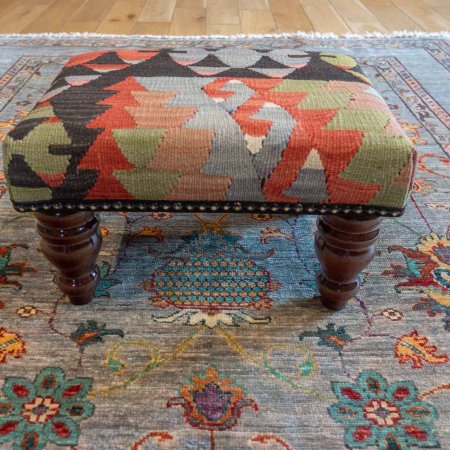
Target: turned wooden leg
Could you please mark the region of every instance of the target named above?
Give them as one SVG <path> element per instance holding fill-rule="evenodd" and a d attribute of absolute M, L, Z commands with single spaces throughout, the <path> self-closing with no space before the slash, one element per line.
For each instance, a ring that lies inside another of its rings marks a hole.
<path fill-rule="evenodd" d="M 371 262 L 375 254 L 375 244 L 380 232 L 381 218 L 370 219 L 358 218 L 349 219 L 331 215 L 329 216 L 320 216 L 317 220 L 318 229 L 315 234 L 315 247 L 320 266 L 320 271 L 317 276 L 318 288 L 320 292 L 322 304 L 329 309 L 339 310 L 344 308 L 348 300 L 356 295 L 360 287 L 359 273 Z"/>
<path fill-rule="evenodd" d="M 99 219 L 91 212 L 59 213 L 53 214 L 38 212 L 34 214 L 37 220 L 37 230 L 40 237 L 41 249 L 50 262 L 56 267 L 57 271 L 55 278 L 56 283 L 63 293 L 67 295 L 72 304 L 81 305 L 89 303 L 92 299 L 100 278 L 100 273 L 96 260 L 100 250 L 102 239 L 99 227 Z"/>

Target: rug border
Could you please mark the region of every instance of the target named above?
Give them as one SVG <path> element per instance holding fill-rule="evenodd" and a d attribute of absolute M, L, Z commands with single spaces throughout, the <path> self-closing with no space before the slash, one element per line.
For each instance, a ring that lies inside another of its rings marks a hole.
<path fill-rule="evenodd" d="M 347 33 L 343 34 L 312 32 L 306 32 L 300 31 L 289 33 L 257 34 L 244 34 L 222 35 L 218 34 L 204 35 L 163 35 L 141 34 L 107 34 L 88 32 L 74 32 L 48 33 L 0 34 L 0 39 L 12 40 L 28 38 L 66 39 L 93 38 L 143 38 L 159 40 L 166 39 L 184 40 L 207 39 L 237 39 L 288 38 L 297 37 L 311 39 L 374 39 L 385 38 L 389 39 L 394 38 L 412 38 L 416 39 L 421 38 L 439 38 L 450 39 L 450 31 L 430 32 L 402 30 L 384 34 L 377 32 L 370 32 L 363 34 Z"/>

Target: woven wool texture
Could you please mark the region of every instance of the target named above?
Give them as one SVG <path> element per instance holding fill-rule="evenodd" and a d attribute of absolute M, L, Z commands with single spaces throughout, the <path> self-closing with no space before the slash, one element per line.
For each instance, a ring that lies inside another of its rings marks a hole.
<path fill-rule="evenodd" d="M 0 37 L 0 141 L 29 113 L 71 56 L 91 51 L 186 47 L 287 48 L 352 54 L 419 152 L 415 183 L 403 216 L 384 220 L 375 258 L 362 275 L 362 289 L 343 311 L 335 313 L 321 307 L 315 282 L 317 263 L 313 247 L 314 217 L 270 214 L 101 213 L 103 245 L 98 261 L 103 276 L 92 303 L 83 307 L 72 307 L 51 282 L 55 272 L 40 250 L 33 214 L 19 214 L 12 208 L 2 168 L 0 177 L 0 449 L 22 449 L 25 443 L 43 450 L 351 450 L 412 450 L 450 447 L 450 313 L 449 256 L 450 246 L 449 119 L 449 41 L 440 37 L 326 39 L 298 37 L 246 38 L 235 40 L 93 37 L 57 38 Z M 220 292 L 215 305 L 209 304 L 207 296 Z M 203 290 L 193 295 L 193 286 Z"/>
<path fill-rule="evenodd" d="M 334 52 L 312 52 L 294 49 L 223 48 L 213 49 L 112 50 L 92 52 L 71 58 L 29 115 L 10 133 L 5 142 L 5 170 L 13 203 L 22 205 L 106 201 L 229 201 L 351 205 L 368 205 L 401 209 L 406 201 L 415 163 L 413 147 L 383 100 L 360 70 L 354 58 Z"/>

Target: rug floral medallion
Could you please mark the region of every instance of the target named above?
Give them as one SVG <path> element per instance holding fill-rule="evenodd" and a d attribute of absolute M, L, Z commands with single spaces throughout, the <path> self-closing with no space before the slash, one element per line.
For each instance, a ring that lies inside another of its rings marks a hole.
<path fill-rule="evenodd" d="M 94 49 L 256 45 L 262 48 L 299 48 L 346 52 L 355 56 L 418 149 L 418 168 L 411 200 L 403 218 L 385 220 L 375 260 L 362 275 L 362 290 L 344 311 L 334 313 L 321 307 L 314 282 L 317 265 L 313 247 L 314 218 L 273 215 L 130 213 L 102 214 L 103 247 L 99 257 L 102 278 L 93 303 L 84 307 L 72 307 L 51 282 L 54 272 L 40 252 L 32 215 L 16 213 L 10 205 L 3 173 L 0 169 L 0 448 L 19 450 L 60 449 L 178 449 L 301 450 L 450 448 L 450 163 L 449 41 L 442 38 L 399 38 L 307 39 L 302 37 L 221 39 L 153 39 L 149 37 L 22 38 L 0 37 L 0 140 L 32 107 L 70 56 Z"/>

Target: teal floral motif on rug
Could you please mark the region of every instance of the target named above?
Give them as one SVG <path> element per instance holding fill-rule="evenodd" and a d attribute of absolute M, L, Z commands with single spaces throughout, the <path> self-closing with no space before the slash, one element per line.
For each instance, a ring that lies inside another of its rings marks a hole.
<path fill-rule="evenodd" d="M 86 395 L 91 390 L 92 380 L 87 378 L 75 378 L 66 380 L 64 371 L 57 367 L 47 367 L 40 371 L 33 382 L 21 377 L 7 377 L 4 381 L 2 392 L 5 398 L 0 399 L 0 443 L 12 441 L 16 449 L 41 449 L 51 442 L 59 446 L 72 446 L 77 444 L 80 431 L 79 422 L 92 416 L 94 412 L 94 404 L 86 400 Z"/>
<path fill-rule="evenodd" d="M 384 221 L 375 259 L 362 275 L 362 289 L 343 311 L 333 312 L 321 307 L 314 279 L 318 265 L 314 251 L 315 217 L 270 214 L 105 213 L 100 216 L 104 243 L 98 259 L 102 277 L 92 304 L 74 308 L 53 284 L 54 271 L 40 250 L 32 215 L 15 213 L 10 204 L 2 167 L 0 166 L 0 448 L 16 450 L 60 449 L 131 450 L 163 449 L 314 450 L 411 450 L 423 448 L 450 449 L 450 199 L 449 156 L 450 101 L 448 96 L 450 44 L 444 37 L 322 39 L 295 36 L 279 38 L 183 39 L 183 47 L 251 46 L 348 53 L 355 57 L 418 150 L 418 170 L 405 216 Z M 0 142 L 19 120 L 26 116 L 68 59 L 78 53 L 109 49 L 142 49 L 180 46 L 180 39 L 141 37 L 41 37 L 0 37 Z"/>
<path fill-rule="evenodd" d="M 329 406 L 329 413 L 332 418 L 345 426 L 345 445 L 350 448 L 366 448 L 375 445 L 379 448 L 394 449 L 408 449 L 414 446 L 429 448 L 435 448 L 439 446 L 435 431 L 434 421 L 437 417 L 437 410 L 430 404 L 418 399 L 418 392 L 416 386 L 410 381 L 399 381 L 390 385 L 378 372 L 364 371 L 359 374 L 356 383 L 340 382 L 332 382 L 332 388 L 339 402 Z"/>

